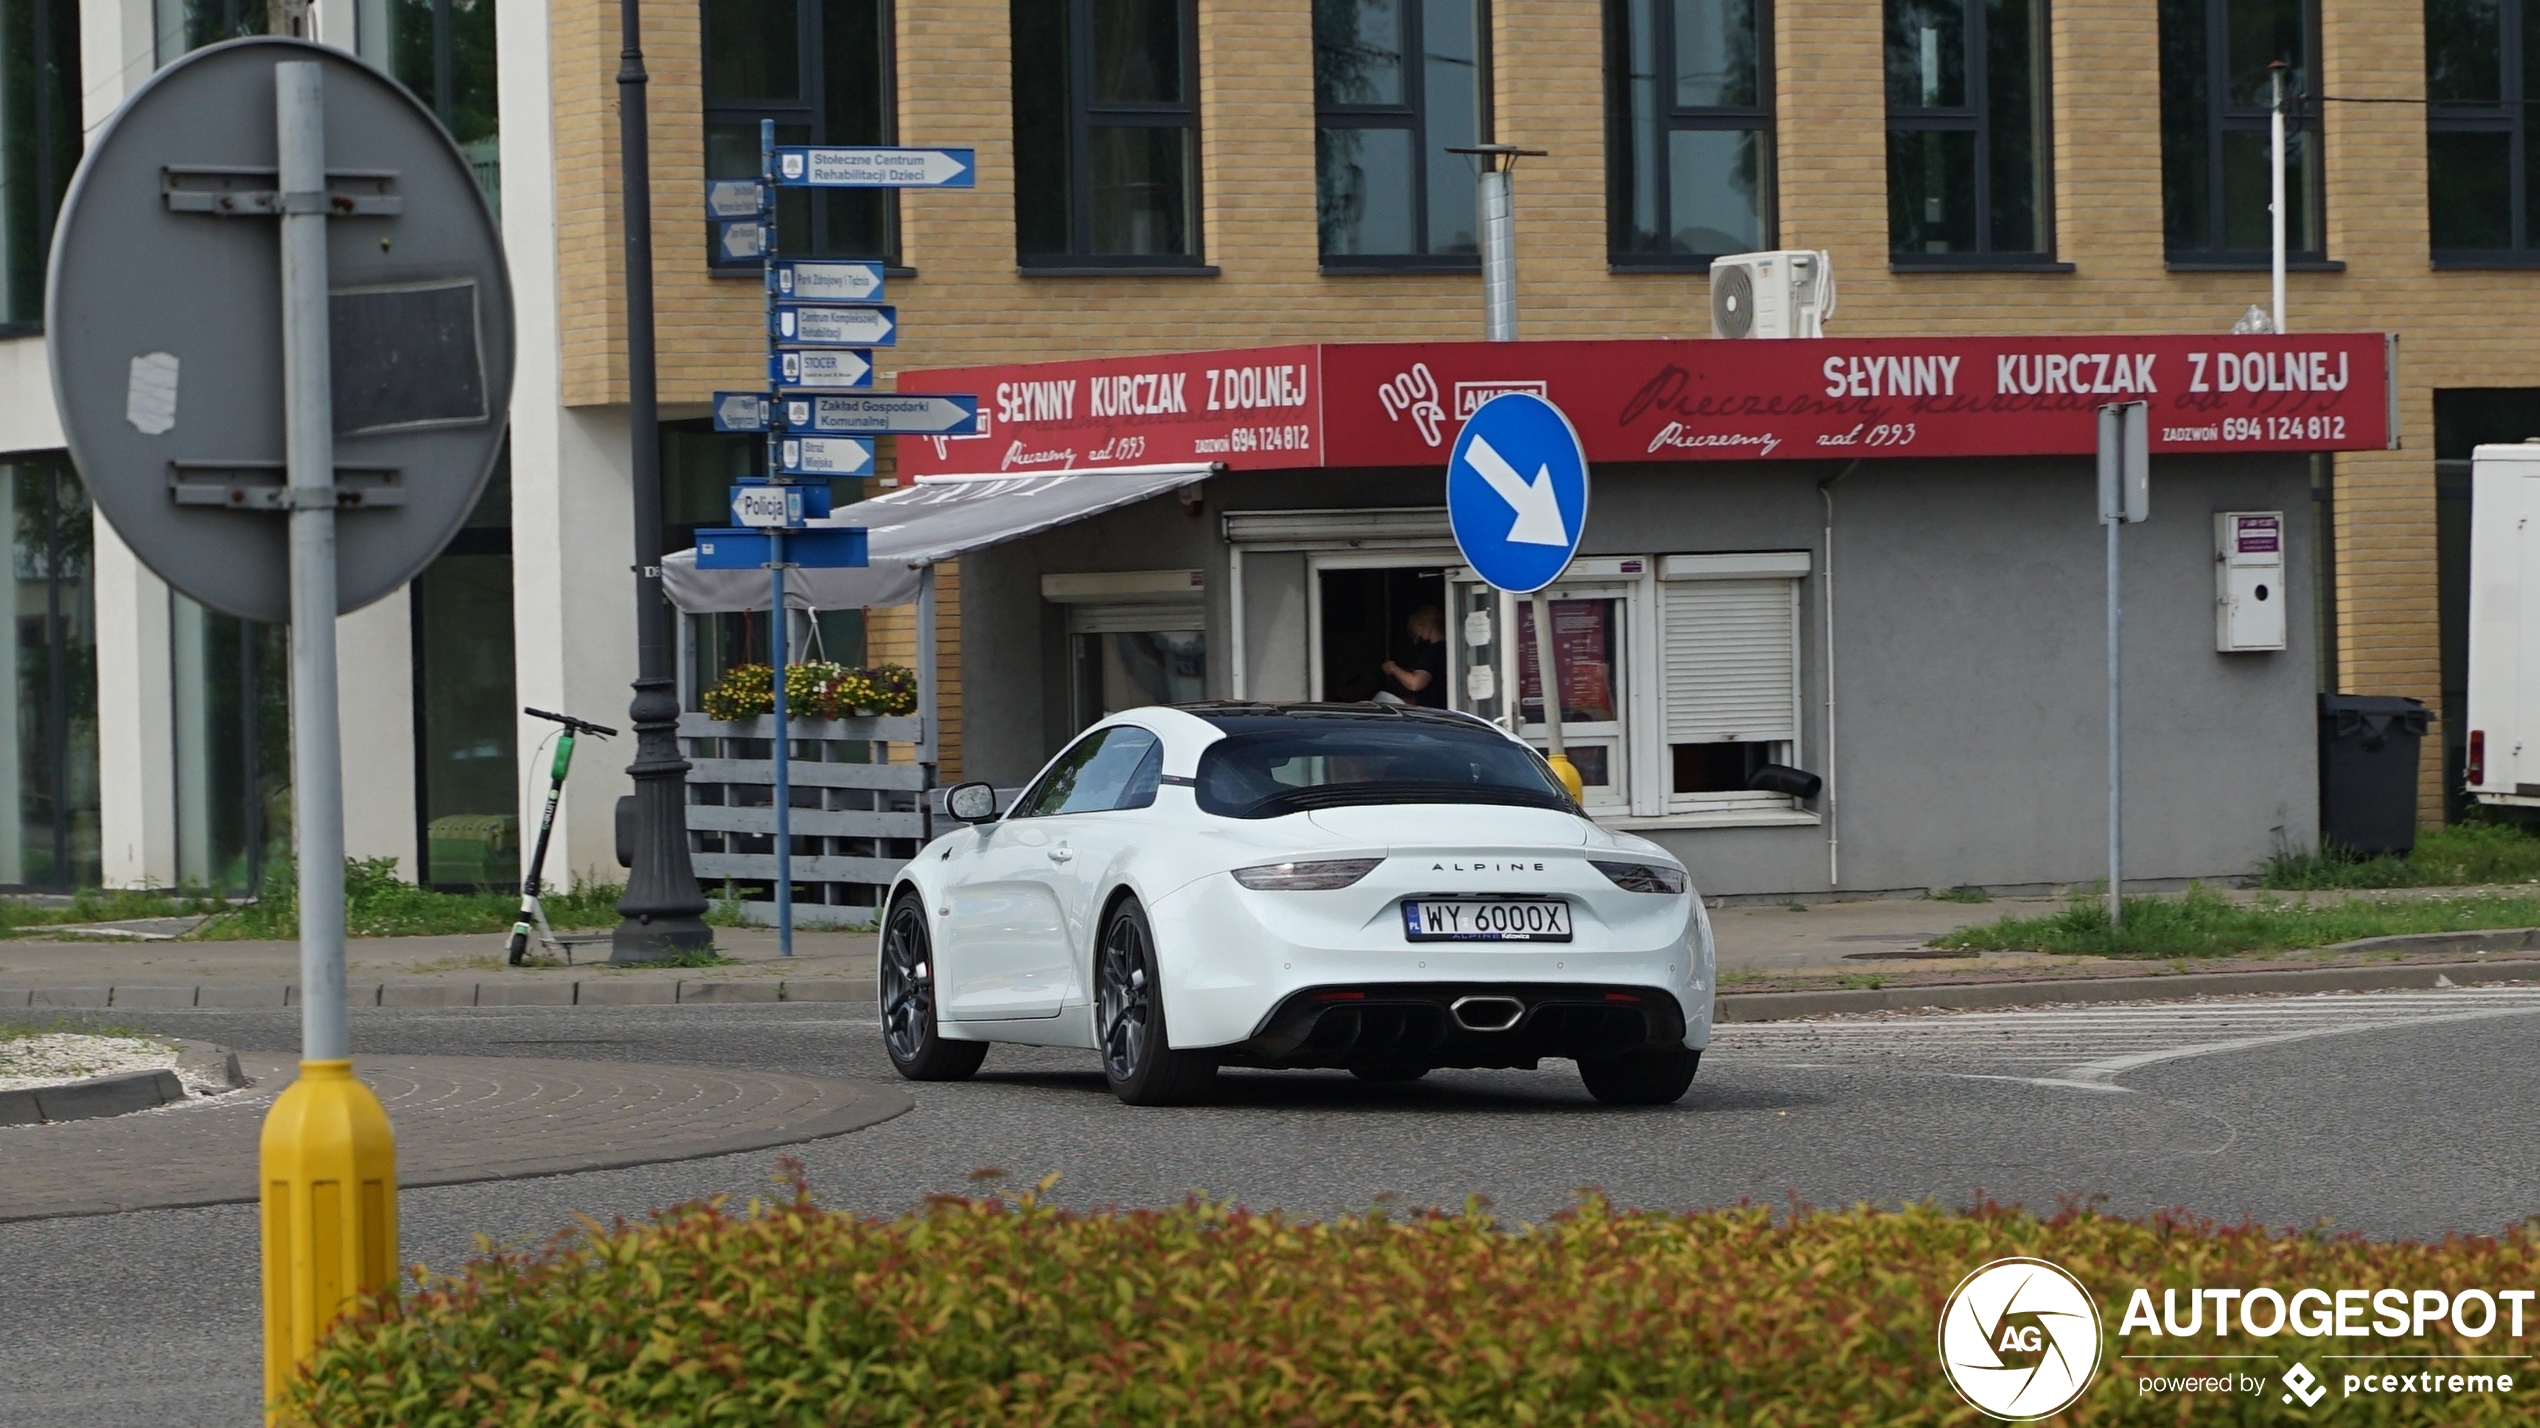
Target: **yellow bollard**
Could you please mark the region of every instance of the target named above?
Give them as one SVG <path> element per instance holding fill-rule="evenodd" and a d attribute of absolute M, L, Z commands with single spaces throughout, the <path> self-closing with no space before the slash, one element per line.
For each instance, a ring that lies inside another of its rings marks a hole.
<path fill-rule="evenodd" d="M 274 1425 L 280 1394 L 338 1313 L 363 1292 L 393 1287 L 397 1278 L 396 1184 L 393 1134 L 383 1106 L 368 1087 L 353 1076 L 350 1060 L 302 1061 L 298 1077 L 276 1100 L 263 1125 L 260 1149 L 267 1422 Z"/>
<path fill-rule="evenodd" d="M 1555 752 L 1547 755 L 1547 761 L 1556 777 L 1566 789 L 1575 802 L 1582 799 L 1584 786 L 1582 776 L 1564 752 Z"/>

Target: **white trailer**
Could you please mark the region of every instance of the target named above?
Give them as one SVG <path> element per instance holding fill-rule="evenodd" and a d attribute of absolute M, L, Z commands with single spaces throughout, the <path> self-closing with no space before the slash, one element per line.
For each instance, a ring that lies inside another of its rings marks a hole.
<path fill-rule="evenodd" d="M 2540 807 L 2540 442 L 2516 445 L 2483 445 L 2473 450 L 2465 781 L 2471 795 L 2483 804 Z"/>

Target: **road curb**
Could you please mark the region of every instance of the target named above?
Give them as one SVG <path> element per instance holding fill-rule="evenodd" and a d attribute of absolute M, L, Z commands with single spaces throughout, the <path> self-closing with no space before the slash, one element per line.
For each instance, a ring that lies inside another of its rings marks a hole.
<path fill-rule="evenodd" d="M 2295 970 L 2170 974 L 2112 978 L 2079 978 L 1790 992 L 1723 993 L 1715 1001 L 1715 1021 L 1724 1023 L 1769 1021 L 1828 1015 L 1933 1009 L 1960 1010 L 2048 1004 L 2188 999 L 2203 996 L 2434 988 L 2438 986 L 2540 980 L 2540 958 L 2503 961 L 2365 966 Z"/>
<path fill-rule="evenodd" d="M 96 1078 L 55 1086 L 0 1092 L 0 1126 L 32 1125 L 114 1116 L 184 1101 L 188 1095 L 174 1071 L 161 1069 Z"/>
<path fill-rule="evenodd" d="M 794 979 L 525 981 L 508 983 L 428 982 L 358 983 L 348 988 L 349 1004 L 358 1008 L 534 1007 L 805 1002 L 841 1003 L 868 1000 L 874 992 L 870 977 Z M 199 1009 L 245 1010 L 294 1008 L 300 1003 L 296 984 L 239 981 L 178 985 L 0 987 L 0 1010 Z"/>

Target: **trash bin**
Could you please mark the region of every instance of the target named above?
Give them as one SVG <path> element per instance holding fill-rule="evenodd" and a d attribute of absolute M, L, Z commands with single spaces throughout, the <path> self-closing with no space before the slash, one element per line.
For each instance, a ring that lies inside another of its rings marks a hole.
<path fill-rule="evenodd" d="M 2419 746 L 2434 717 L 2420 701 L 2404 697 L 2324 694 L 2318 696 L 2320 818 L 2322 843 L 2364 856 L 2404 855 L 2412 851 L 2417 821 Z"/>

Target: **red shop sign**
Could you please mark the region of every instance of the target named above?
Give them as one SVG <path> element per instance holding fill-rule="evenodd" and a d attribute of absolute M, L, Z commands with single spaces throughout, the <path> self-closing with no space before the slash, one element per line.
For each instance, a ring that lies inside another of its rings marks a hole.
<path fill-rule="evenodd" d="M 1484 400 L 1510 390 L 1546 395 L 1572 417 L 1593 462 L 2083 455 L 2095 449 L 2095 408 L 2110 401 L 2147 400 L 2156 453 L 2300 452 L 2379 449 L 2393 445 L 2391 345 L 2381 333 L 2279 336 L 2131 336 L 1313 345 L 907 372 L 899 390 L 977 393 L 981 432 L 970 438 L 903 438 L 898 447 L 904 473 L 1025 471 L 1204 461 L 1239 469 L 1423 466 L 1442 460 L 1464 419 Z"/>

